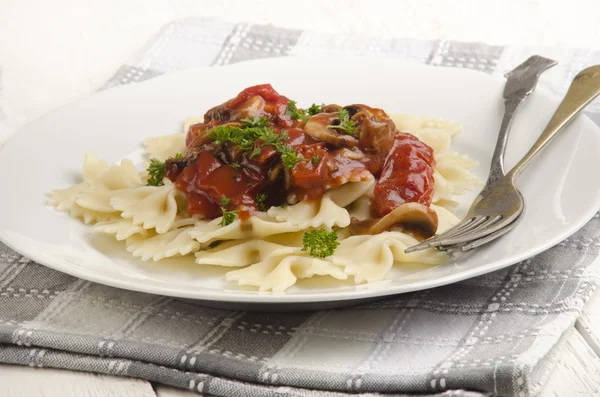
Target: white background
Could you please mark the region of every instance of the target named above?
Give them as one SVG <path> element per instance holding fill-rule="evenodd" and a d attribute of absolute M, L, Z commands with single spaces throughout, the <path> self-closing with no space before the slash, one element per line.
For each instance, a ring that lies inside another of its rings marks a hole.
<path fill-rule="evenodd" d="M 214 17 L 232 21 L 246 21 L 295 28 L 341 33 L 353 33 L 368 36 L 481 41 L 493 44 L 523 44 L 591 48 L 600 48 L 600 0 L 555 1 L 551 0 L 433 0 L 380 1 L 334 0 L 237 0 L 233 1 L 169 0 L 0 0 L 0 142 L 25 123 L 53 109 L 90 93 L 97 89 L 164 24 L 174 19 L 191 16 Z"/>

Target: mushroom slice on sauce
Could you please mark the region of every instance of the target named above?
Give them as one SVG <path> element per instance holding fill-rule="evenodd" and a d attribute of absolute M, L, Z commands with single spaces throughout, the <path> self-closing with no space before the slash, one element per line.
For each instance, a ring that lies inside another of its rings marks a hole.
<path fill-rule="evenodd" d="M 339 133 L 335 128 L 328 128 L 328 126 L 332 125 L 335 120 L 339 119 L 339 113 L 320 113 L 313 116 L 305 123 L 304 130 L 306 134 L 319 141 L 323 141 L 337 147 L 352 147 L 357 145 L 358 143 L 357 139 L 349 135 L 343 133 Z"/>
<path fill-rule="evenodd" d="M 401 225 L 408 229 L 417 229 L 425 237 L 431 237 L 436 233 L 438 225 L 438 217 L 435 211 L 425 205 L 418 203 L 404 203 L 396 208 L 386 215 L 381 218 L 368 229 L 368 234 L 378 234 L 387 230 L 396 225 Z"/>

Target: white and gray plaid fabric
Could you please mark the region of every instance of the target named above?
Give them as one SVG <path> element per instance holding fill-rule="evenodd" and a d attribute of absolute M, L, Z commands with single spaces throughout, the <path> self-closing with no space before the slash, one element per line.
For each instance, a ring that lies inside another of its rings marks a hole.
<path fill-rule="evenodd" d="M 0 244 L 0 362 L 42 367 L 51 367 L 135 377 L 218 396 L 300 396 L 391 395 L 396 396 L 415 393 L 439 396 L 536 395 L 550 372 L 549 362 L 563 333 L 571 327 L 597 283 L 600 222 L 598 215 L 578 233 L 548 251 L 509 268 L 449 286 L 403 295 L 367 305 L 338 310 L 298 313 L 258 313 L 204 308 L 170 298 L 120 290 L 80 280 L 36 264 Z M 226 23 L 214 20 L 188 19 L 168 24 L 145 48 L 107 83 L 107 87 L 144 80 L 177 69 L 232 63 L 262 57 L 347 53 L 413 60 L 434 65 L 467 67 L 490 73 L 504 73 L 535 52 L 560 60 L 559 73 L 541 83 L 561 95 L 576 72 L 589 64 L 600 63 L 600 53 L 576 50 L 502 47 L 471 43 L 333 36 L 264 26 Z M 588 112 L 594 120 L 600 121 L 598 104 Z"/>

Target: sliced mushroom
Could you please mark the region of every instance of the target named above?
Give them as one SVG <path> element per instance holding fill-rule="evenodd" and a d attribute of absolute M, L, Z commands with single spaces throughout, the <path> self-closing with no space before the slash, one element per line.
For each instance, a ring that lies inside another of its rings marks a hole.
<path fill-rule="evenodd" d="M 204 116 L 204 122 L 207 123 L 213 120 L 223 123 L 233 121 L 238 121 L 245 118 L 251 118 L 264 116 L 266 114 L 264 110 L 265 106 L 265 101 L 260 95 L 255 95 L 233 108 L 229 107 L 231 100 L 210 109 L 207 112 Z"/>
<path fill-rule="evenodd" d="M 386 215 L 381 218 L 373 225 L 369 229 L 368 234 L 378 234 L 389 229 L 395 225 L 401 225 L 408 229 L 418 229 L 425 238 L 433 236 L 436 233 L 438 225 L 438 218 L 436 212 L 424 205 L 419 203 L 404 203 L 396 208 Z"/>
<path fill-rule="evenodd" d="M 391 149 L 394 143 L 394 138 L 396 131 L 396 127 L 392 120 L 378 121 L 371 119 L 365 119 L 360 123 L 359 123 L 355 133 L 359 138 L 359 148 L 367 152 L 388 153 Z"/>
<path fill-rule="evenodd" d="M 235 108 L 231 110 L 230 121 L 238 121 L 247 118 L 251 119 L 265 115 L 265 100 L 260 96 L 257 95 L 250 98 Z"/>
<path fill-rule="evenodd" d="M 352 147 L 357 145 L 358 141 L 353 137 L 344 133 L 340 133 L 333 128 L 326 128 L 334 123 L 334 121 L 338 120 L 338 113 L 320 113 L 313 116 L 306 122 L 304 129 L 305 133 L 317 140 L 322 141 L 337 147 Z"/>
<path fill-rule="evenodd" d="M 340 112 L 338 111 L 342 108 L 340 105 L 334 104 L 330 104 L 324 106 L 321 111 L 323 113 L 331 113 Z"/>
<path fill-rule="evenodd" d="M 270 182 L 274 182 L 279 176 L 283 168 L 282 164 L 280 163 L 279 163 L 269 169 L 268 174 L 268 181 Z"/>
<path fill-rule="evenodd" d="M 361 104 L 354 104 L 352 105 L 348 105 L 342 108 L 347 110 L 350 117 L 357 123 L 365 119 L 371 119 L 381 121 L 391 119 L 382 109 L 369 107 L 369 106 Z"/>

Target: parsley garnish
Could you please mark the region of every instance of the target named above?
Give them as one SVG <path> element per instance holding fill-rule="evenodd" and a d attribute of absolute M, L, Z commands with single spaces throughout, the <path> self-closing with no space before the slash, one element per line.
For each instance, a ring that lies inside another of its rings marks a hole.
<path fill-rule="evenodd" d="M 265 122 L 266 118 L 243 119 L 244 123 L 242 127 L 220 125 L 213 128 L 209 131 L 208 136 L 213 139 L 213 143 L 219 146 L 226 142 L 231 142 L 238 146 L 252 158 L 258 156 L 261 151 L 261 147 L 268 146 L 272 146 L 280 153 L 283 164 L 288 168 L 292 168 L 300 161 L 306 161 L 306 159 L 299 157 L 292 147 L 283 143 L 287 139 L 288 135 L 287 131 L 282 130 L 278 136 L 273 129 L 266 127 Z M 264 142 L 259 146 L 255 146 L 256 140 Z"/>
<path fill-rule="evenodd" d="M 258 193 L 256 196 L 256 201 L 260 211 L 266 211 L 265 200 L 266 202 L 266 194 L 264 193 Z"/>
<path fill-rule="evenodd" d="M 221 207 L 228 207 L 230 204 L 232 200 L 232 199 L 225 196 L 226 195 L 221 195 L 220 200 Z"/>
<path fill-rule="evenodd" d="M 239 210 L 235 210 L 229 211 L 224 208 L 220 208 L 222 209 L 222 219 L 220 223 L 218 224 L 221 226 L 226 226 L 232 224 Z"/>
<path fill-rule="evenodd" d="M 339 121 L 339 125 L 330 125 L 326 128 L 339 129 L 343 130 L 349 135 L 353 135 L 355 130 L 355 126 L 353 121 L 351 120 L 347 110 L 345 109 L 340 109 L 338 117 Z"/>
<path fill-rule="evenodd" d="M 328 232 L 324 230 L 314 230 L 303 233 L 303 246 L 302 251 L 309 251 L 310 256 L 322 258 L 332 255 L 339 244 L 337 240 L 337 233 L 334 231 Z"/>
<path fill-rule="evenodd" d="M 257 146 L 255 146 L 249 157 L 252 158 L 256 157 L 257 156 L 261 153 L 261 147 Z"/>
<path fill-rule="evenodd" d="M 287 131 L 283 130 L 282 130 L 280 135 L 277 135 L 274 131 L 274 130 L 266 128 L 263 134 L 260 138 L 263 142 L 262 146 L 276 145 L 281 141 L 285 140 L 287 137 Z"/>
<path fill-rule="evenodd" d="M 296 101 L 290 100 L 290 101 L 286 110 L 286 115 L 290 116 L 293 119 L 305 121 L 310 117 L 306 114 L 306 111 L 302 109 L 298 109 L 296 105 Z"/>
<path fill-rule="evenodd" d="M 281 155 L 281 159 L 283 164 L 286 168 L 291 169 L 295 167 L 298 162 L 303 161 L 307 161 L 306 159 L 298 156 L 297 152 L 293 150 L 291 146 L 287 145 L 278 145 L 277 148 Z"/>
<path fill-rule="evenodd" d="M 325 107 L 325 104 L 317 105 L 314 102 L 308 109 L 307 111 L 310 116 L 315 115 L 319 113 L 323 112 L 323 108 Z"/>
<path fill-rule="evenodd" d="M 233 163 L 231 165 L 234 169 L 239 170 L 241 167 L 241 165 L 237 162 Z"/>
<path fill-rule="evenodd" d="M 243 127 L 250 128 L 263 128 L 268 127 L 269 121 L 266 117 L 254 117 L 253 119 L 245 118 L 240 120 L 240 124 L 241 123 Z"/>
<path fill-rule="evenodd" d="M 317 165 L 318 165 L 321 159 L 321 156 L 313 156 L 311 160 L 312 164 Z"/>
<path fill-rule="evenodd" d="M 155 158 L 152 158 L 149 165 L 147 169 L 148 175 L 147 185 L 152 186 L 164 186 L 163 180 L 165 171 L 164 167 L 164 163 Z"/>
<path fill-rule="evenodd" d="M 174 157 L 174 159 L 179 160 L 183 159 L 183 157 L 182 153 L 177 153 Z"/>

